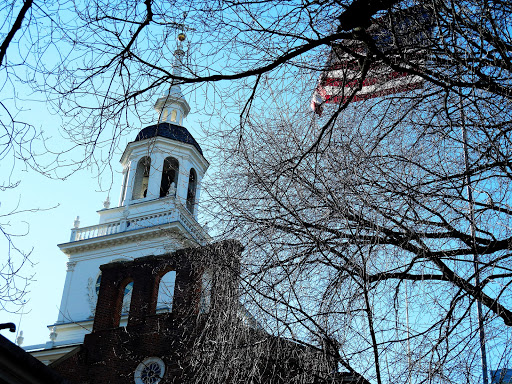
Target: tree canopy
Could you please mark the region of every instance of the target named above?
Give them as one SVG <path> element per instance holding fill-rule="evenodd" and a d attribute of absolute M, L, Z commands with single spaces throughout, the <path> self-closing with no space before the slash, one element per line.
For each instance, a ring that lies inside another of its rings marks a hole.
<path fill-rule="evenodd" d="M 209 188 L 212 214 L 225 235 L 248 240 L 243 272 L 244 289 L 254 311 L 278 333 L 312 343 L 328 343 L 339 365 L 350 371 L 367 372 L 364 377 L 375 382 L 477 382 L 479 376 L 477 303 L 481 302 L 493 369 L 508 365 L 510 357 L 509 327 L 512 323 L 510 246 L 512 242 L 510 197 L 511 165 L 511 3 L 504 1 L 271 1 L 105 2 L 96 0 L 88 2 L 6 4 L 0 58 L 2 85 L 23 81 L 44 94 L 50 106 L 70 117 L 63 130 L 70 143 L 83 151 L 79 160 L 64 160 L 60 153 L 50 168 L 68 167 L 72 171 L 90 163 L 102 168 L 95 156 L 99 148 L 114 148 L 123 134 L 149 117 L 139 105 L 175 82 L 205 93 L 203 109 L 219 116 L 224 125 L 208 132 L 222 167 Z M 329 69 L 328 56 L 333 52 L 352 59 L 357 77 L 340 79 L 343 96 L 337 103 L 325 104 L 321 118 L 308 108 L 319 78 Z M 372 65 L 422 78 L 421 88 L 356 102 Z M 30 151 L 32 128 L 6 110 L 0 122 L 5 132 L 0 154 L 18 157 L 44 173 Z M 172 74 L 176 29 L 189 33 L 188 60 L 179 77 Z M 415 34 L 422 31 L 422 41 L 405 45 L 410 29 L 397 26 L 418 6 L 428 14 L 428 24 L 413 20 Z"/>

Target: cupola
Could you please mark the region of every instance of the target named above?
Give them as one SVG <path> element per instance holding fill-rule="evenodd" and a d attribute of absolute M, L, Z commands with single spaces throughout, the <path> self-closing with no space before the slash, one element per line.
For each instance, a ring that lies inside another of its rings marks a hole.
<path fill-rule="evenodd" d="M 126 206 L 162 198 L 174 198 L 195 217 L 197 217 L 197 204 L 199 197 L 201 181 L 209 165 L 203 155 L 202 149 L 192 135 L 183 125 L 183 120 L 190 111 L 190 107 L 183 95 L 180 86 L 173 81 L 169 91 L 157 100 L 155 108 L 158 113 L 157 123 L 142 129 L 136 136 L 134 141 L 129 143 L 121 159 L 124 174 L 119 206 Z M 178 47 L 175 52 L 174 76 L 181 77 L 181 67 L 184 54 L 183 48 L 184 34 L 179 34 L 178 39 Z"/>

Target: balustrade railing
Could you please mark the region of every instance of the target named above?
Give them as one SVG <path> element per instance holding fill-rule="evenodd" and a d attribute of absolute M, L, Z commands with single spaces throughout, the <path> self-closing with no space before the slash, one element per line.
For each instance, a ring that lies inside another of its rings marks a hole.
<path fill-rule="evenodd" d="M 102 224 L 80 228 L 72 228 L 71 233 L 70 242 L 78 241 L 130 231 L 167 224 L 174 222 L 180 222 L 192 235 L 197 240 L 204 239 L 206 234 L 203 229 L 190 215 L 183 207 L 179 206 L 171 211 L 144 215 L 120 220 L 115 222 Z"/>
<path fill-rule="evenodd" d="M 129 231 L 139 229 L 146 228 L 158 225 L 166 224 L 174 221 L 172 215 L 169 211 L 165 213 L 161 213 L 157 214 L 146 215 L 131 219 L 127 219 L 126 231 Z"/>
<path fill-rule="evenodd" d="M 120 230 L 121 222 L 120 221 L 116 222 L 103 224 L 81 228 L 76 228 L 72 229 L 70 241 L 75 241 L 88 239 L 117 233 L 121 232 Z"/>

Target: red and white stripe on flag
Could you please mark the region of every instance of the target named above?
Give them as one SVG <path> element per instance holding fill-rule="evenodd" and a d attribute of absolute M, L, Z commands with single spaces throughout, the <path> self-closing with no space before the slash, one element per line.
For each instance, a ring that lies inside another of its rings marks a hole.
<path fill-rule="evenodd" d="M 336 65 L 331 66 L 329 70 L 323 74 L 312 98 L 311 107 L 317 114 L 321 115 L 322 111 L 322 104 L 327 103 L 345 103 L 351 96 L 351 101 L 360 101 L 388 95 L 420 88 L 423 86 L 423 79 L 419 76 L 410 74 L 406 72 L 397 72 L 379 62 L 371 65 L 364 79 L 363 80 L 361 70 L 356 70 L 353 65 L 349 65 L 353 69 L 347 69 L 347 66 L 342 64 L 338 61 Z M 360 86 L 361 88 L 352 98 L 352 95 Z M 351 62 L 345 62 L 348 64 L 353 64 L 354 60 L 352 58 Z"/>
<path fill-rule="evenodd" d="M 360 62 L 352 55 L 346 52 L 351 50 L 361 58 L 366 55 L 366 49 L 362 42 L 352 40 L 345 40 L 332 49 L 327 64 L 327 70 L 323 73 L 315 90 L 311 103 L 311 108 L 321 116 L 323 104 L 328 103 L 343 103 L 349 101 L 359 101 L 417 89 L 422 87 L 424 82 L 421 77 L 407 72 L 398 72 L 380 61 L 376 61 L 371 64 L 364 78 Z M 429 14 L 422 7 L 413 7 L 389 18 L 381 18 L 366 31 L 373 37 L 380 50 L 389 54 L 391 58 L 397 57 L 397 50 L 409 52 L 408 56 L 412 56 L 419 59 L 425 55 L 425 44 L 432 31 Z"/>

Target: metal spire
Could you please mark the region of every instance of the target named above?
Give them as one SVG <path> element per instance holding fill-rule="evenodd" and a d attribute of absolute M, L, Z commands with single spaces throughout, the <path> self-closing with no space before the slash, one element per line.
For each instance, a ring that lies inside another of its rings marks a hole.
<path fill-rule="evenodd" d="M 182 72 L 183 60 L 185 53 L 183 47 L 183 42 L 185 41 L 186 37 L 185 33 L 179 32 L 177 39 L 178 41 L 176 50 L 174 52 L 173 77 L 170 88 L 165 92 L 163 96 L 158 99 L 155 105 L 155 108 L 159 114 L 158 121 L 181 125 L 183 124 L 183 119 L 187 116 L 190 111 L 190 107 L 181 90 L 180 82 L 177 78 L 181 77 Z"/>

